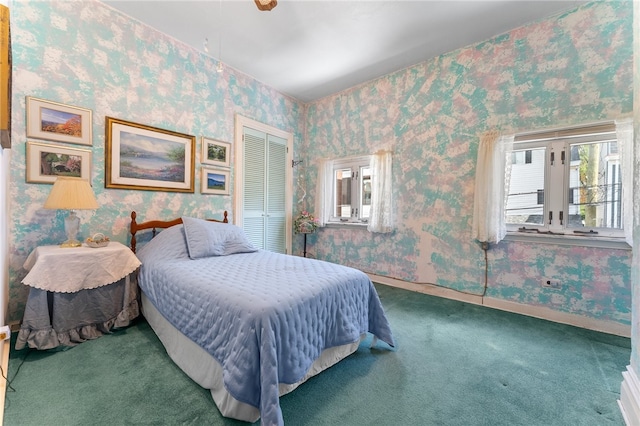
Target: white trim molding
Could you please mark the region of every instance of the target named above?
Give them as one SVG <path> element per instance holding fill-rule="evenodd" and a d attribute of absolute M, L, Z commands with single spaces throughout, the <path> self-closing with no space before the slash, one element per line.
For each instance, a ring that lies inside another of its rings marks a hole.
<path fill-rule="evenodd" d="M 626 371 L 622 373 L 623 379 L 621 386 L 620 397 L 618 404 L 622 413 L 625 422 L 627 426 L 640 425 L 640 381 L 632 366 L 628 365 Z"/>
<path fill-rule="evenodd" d="M 0 364 L 4 376 L 0 385 L 0 401 L 2 401 L 2 405 L 0 407 L 0 419 L 4 419 L 4 408 L 5 404 L 6 392 L 8 385 L 7 377 L 9 376 L 8 371 L 9 365 L 10 344 L 10 340 L 8 339 L 4 341 L 0 341 Z"/>
<path fill-rule="evenodd" d="M 373 274 L 367 274 L 373 282 L 431 295 L 484 306 L 505 311 L 529 316 L 550 321 L 574 326 L 624 337 L 631 337 L 631 326 L 618 323 L 613 321 L 601 320 L 581 315 L 561 312 L 545 307 L 535 306 L 489 297 L 462 292 L 432 284 L 422 283 L 413 283 Z"/>
<path fill-rule="evenodd" d="M 242 227 L 244 207 L 244 147 L 243 136 L 245 127 L 278 137 L 286 140 L 285 189 L 285 202 L 286 210 L 285 227 L 286 231 L 285 238 L 286 253 L 292 253 L 292 243 L 293 221 L 292 215 L 293 197 L 293 157 L 294 137 L 292 133 L 271 126 L 236 113 L 235 115 L 234 134 L 234 142 L 233 179 L 234 183 L 232 223 Z"/>
<path fill-rule="evenodd" d="M 483 301 L 483 305 L 488 307 L 529 316 L 541 319 L 564 324 L 629 338 L 631 337 L 631 326 L 618 323 L 613 321 L 601 320 L 576 314 L 561 312 L 546 307 L 534 306 L 493 298 L 485 297 Z"/>

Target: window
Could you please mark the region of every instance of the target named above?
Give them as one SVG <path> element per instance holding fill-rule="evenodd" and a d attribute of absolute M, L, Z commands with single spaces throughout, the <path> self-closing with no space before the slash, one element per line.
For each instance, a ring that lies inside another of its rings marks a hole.
<path fill-rule="evenodd" d="M 319 160 L 318 175 L 316 186 L 316 195 L 315 215 L 320 227 L 330 224 L 339 224 L 352 226 L 356 225 L 360 227 L 365 224 L 368 231 L 374 233 L 390 233 L 396 230 L 393 197 L 393 186 L 392 151 L 383 149 L 369 155 L 332 160 Z"/>
<path fill-rule="evenodd" d="M 511 154 L 511 160 L 513 165 L 518 164 L 531 164 L 532 162 L 532 150 L 517 150 L 519 151 L 514 150 Z"/>
<path fill-rule="evenodd" d="M 369 219 L 371 207 L 371 179 L 370 156 L 363 156 L 355 158 L 334 161 L 332 169 L 331 204 L 331 209 L 330 222 L 353 223 L 366 223 Z"/>
<path fill-rule="evenodd" d="M 506 216 L 507 230 L 512 231 L 588 236 L 623 237 L 622 182 L 615 125 L 611 124 L 518 136 L 514 140 L 509 188 L 507 197 Z"/>

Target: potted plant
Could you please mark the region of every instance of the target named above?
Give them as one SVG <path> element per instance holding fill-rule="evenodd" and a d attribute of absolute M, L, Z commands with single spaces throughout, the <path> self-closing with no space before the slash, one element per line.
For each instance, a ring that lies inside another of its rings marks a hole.
<path fill-rule="evenodd" d="M 296 233 L 300 233 L 304 234 L 313 233 L 319 226 L 317 221 L 312 214 L 305 210 L 298 215 L 294 221 L 294 229 Z"/>

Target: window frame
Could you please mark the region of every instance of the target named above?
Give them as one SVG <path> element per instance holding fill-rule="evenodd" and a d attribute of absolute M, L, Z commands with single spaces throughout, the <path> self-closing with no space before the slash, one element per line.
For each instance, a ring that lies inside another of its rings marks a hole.
<path fill-rule="evenodd" d="M 332 225 L 367 225 L 369 218 L 362 218 L 362 205 L 363 195 L 361 190 L 363 174 L 362 169 L 371 167 L 371 155 L 365 155 L 363 156 L 352 157 L 337 159 L 332 161 L 331 174 L 327 177 L 330 181 L 331 201 L 327 224 Z M 351 205 L 351 211 L 357 211 L 348 218 L 341 217 L 335 215 L 337 206 L 336 185 L 336 170 L 351 168 L 352 174 L 350 193 Z M 355 171 L 356 177 L 352 178 Z"/>
<path fill-rule="evenodd" d="M 624 219 L 620 216 L 621 228 L 593 227 L 581 227 L 571 226 L 568 213 L 562 224 L 560 223 L 559 212 L 569 212 L 569 191 L 571 187 L 571 169 L 572 157 L 571 147 L 576 145 L 592 143 L 618 142 L 614 123 L 595 126 L 595 130 L 589 132 L 590 126 L 533 134 L 516 136 L 513 146 L 513 152 L 545 147 L 543 224 L 537 225 L 529 223 L 523 224 L 507 223 L 505 218 L 508 239 L 529 241 L 546 239 L 555 243 L 562 241 L 566 244 L 573 245 L 584 244 L 585 240 L 590 241 L 590 245 L 600 245 L 592 242 L 608 240 L 617 246 L 617 242 L 624 242 Z M 622 187 L 620 187 L 620 198 L 619 211 L 622 216 L 623 209 Z M 555 164 L 551 165 L 551 152 L 556 153 Z M 562 180 L 562 185 L 551 185 L 558 180 Z M 554 213 L 549 225 L 549 211 Z M 562 163 L 562 151 L 566 162 Z M 510 188 L 505 188 L 505 193 L 508 194 Z"/>

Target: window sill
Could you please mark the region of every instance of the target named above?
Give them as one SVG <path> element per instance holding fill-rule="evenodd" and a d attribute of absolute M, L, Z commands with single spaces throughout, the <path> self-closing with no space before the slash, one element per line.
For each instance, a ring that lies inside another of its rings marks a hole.
<path fill-rule="evenodd" d="M 355 222 L 329 222 L 325 224 L 325 227 L 332 228 L 361 228 L 366 229 L 368 225 L 368 223 Z"/>
<path fill-rule="evenodd" d="M 588 237 L 568 235 L 548 235 L 532 234 L 512 231 L 508 231 L 504 241 L 512 241 L 532 243 L 569 246 L 578 246 L 610 249 L 623 250 L 632 250 L 623 238 L 599 237 Z"/>

